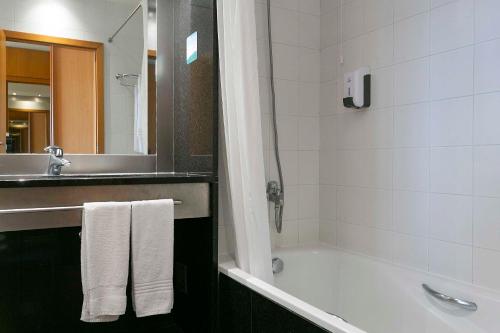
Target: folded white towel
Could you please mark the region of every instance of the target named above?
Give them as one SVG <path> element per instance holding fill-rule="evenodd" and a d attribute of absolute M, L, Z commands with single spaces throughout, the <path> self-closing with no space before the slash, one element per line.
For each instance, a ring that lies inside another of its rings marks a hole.
<path fill-rule="evenodd" d="M 88 203 L 84 204 L 81 239 L 81 264 L 82 284 L 84 297 L 81 320 L 87 322 L 107 322 L 117 320 L 120 315 L 125 313 L 126 307 L 126 289 L 128 274 L 130 243 L 130 233 L 131 207 L 130 203 L 107 202 L 103 203 Z"/>
<path fill-rule="evenodd" d="M 174 224 L 174 200 L 157 200 L 132 202 L 132 276 L 132 296 L 133 304 L 137 317 L 142 317 L 169 313 L 173 306 L 173 264 Z"/>

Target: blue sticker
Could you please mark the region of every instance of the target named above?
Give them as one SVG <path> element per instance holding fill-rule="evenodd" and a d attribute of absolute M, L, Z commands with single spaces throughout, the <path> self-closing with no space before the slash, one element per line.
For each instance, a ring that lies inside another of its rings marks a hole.
<path fill-rule="evenodd" d="M 186 43 L 186 60 L 187 64 L 190 64 L 196 61 L 198 57 L 197 50 L 197 32 L 194 32 L 187 38 Z"/>

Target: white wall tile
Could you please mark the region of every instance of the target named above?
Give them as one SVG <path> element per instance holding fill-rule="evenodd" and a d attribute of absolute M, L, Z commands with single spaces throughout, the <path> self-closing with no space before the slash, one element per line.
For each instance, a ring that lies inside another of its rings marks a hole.
<path fill-rule="evenodd" d="M 288 220 L 293 220 L 298 219 L 298 213 L 299 191 L 299 187 L 296 185 L 292 185 L 290 186 L 286 186 L 284 194 L 286 203 L 283 214 L 283 219 Z M 270 216 L 274 216 L 274 205 L 270 205 L 269 208 L 270 212 Z"/>
<path fill-rule="evenodd" d="M 337 193 L 338 209 L 338 220 L 345 223 L 357 224 L 371 227 L 375 227 L 388 230 L 392 229 L 393 219 L 392 204 L 392 191 L 352 187 L 339 187 Z"/>
<path fill-rule="evenodd" d="M 337 225 L 335 221 L 327 220 L 320 220 L 319 225 L 319 240 L 326 243 L 333 245 L 336 245 L 337 241 Z"/>
<path fill-rule="evenodd" d="M 430 127 L 429 104 L 427 103 L 420 103 L 404 106 L 400 106 L 395 109 L 394 116 L 394 143 L 395 147 L 425 147 L 429 146 Z"/>
<path fill-rule="evenodd" d="M 394 230 L 406 234 L 417 236 L 428 236 L 429 220 L 429 194 L 425 192 L 395 191 L 394 194 Z"/>
<path fill-rule="evenodd" d="M 335 185 L 320 185 L 319 190 L 319 200 L 320 204 L 319 215 L 321 220 L 337 221 L 337 189 Z"/>
<path fill-rule="evenodd" d="M 274 84 L 275 84 L 276 110 L 278 115 L 285 116 L 299 115 L 299 86 L 297 81 L 293 81 L 287 80 L 276 79 Z"/>
<path fill-rule="evenodd" d="M 366 31 L 371 31 L 381 27 L 387 26 L 393 24 L 394 16 L 394 5 L 393 0 L 365 0 L 364 8 L 365 26 Z"/>
<path fill-rule="evenodd" d="M 320 76 L 321 82 L 324 82 L 336 80 L 337 76 L 338 47 L 334 45 L 335 46 L 330 46 L 325 48 L 321 50 L 320 59 L 321 57 L 321 72 Z"/>
<path fill-rule="evenodd" d="M 500 199 L 494 198 L 477 197 L 474 201 L 474 245 L 478 247 L 500 251 Z"/>
<path fill-rule="evenodd" d="M 321 84 L 320 108 L 320 115 L 334 115 L 337 111 L 337 85 L 335 81 L 331 81 L 326 83 Z"/>
<path fill-rule="evenodd" d="M 474 148 L 474 191 L 476 195 L 500 197 L 500 146 L 479 146 Z"/>
<path fill-rule="evenodd" d="M 316 218 L 311 220 L 299 220 L 299 244 L 305 245 L 309 244 L 313 244 L 317 243 L 319 235 L 319 222 Z"/>
<path fill-rule="evenodd" d="M 315 15 L 300 13 L 299 16 L 299 45 L 303 47 L 311 48 L 316 49 L 320 49 L 320 17 Z M 304 2 L 309 2 L 308 0 Z"/>
<path fill-rule="evenodd" d="M 298 6 L 299 0 L 270 0 L 271 2 L 271 6 L 275 6 L 284 8 L 292 10 L 298 10 L 299 7 Z"/>
<path fill-rule="evenodd" d="M 339 163 L 336 152 L 329 150 L 322 150 L 320 160 L 320 184 L 335 185 L 338 173 L 337 168 L 337 163 Z"/>
<path fill-rule="evenodd" d="M 475 93 L 482 93 L 500 90 L 500 58 L 495 55 L 500 54 L 500 40 L 498 39 L 492 41 L 479 44 L 476 45 L 475 50 L 474 68 L 475 78 Z"/>
<path fill-rule="evenodd" d="M 399 264 L 409 266 L 423 270 L 427 270 L 428 266 L 428 250 L 427 239 L 408 235 L 400 234 L 395 234 L 394 239 L 394 261 Z"/>
<path fill-rule="evenodd" d="M 409 104 L 427 101 L 429 97 L 429 84 L 430 80 L 429 73 L 429 59 L 427 58 L 422 59 L 400 64 L 395 67 L 395 104 L 398 105 Z"/>
<path fill-rule="evenodd" d="M 441 7 L 435 8 L 431 11 L 431 52 L 435 53 L 453 49 L 473 44 L 474 24 L 474 0 L 455 0 Z"/>
<path fill-rule="evenodd" d="M 477 42 L 484 41 L 500 37 L 500 22 L 497 15 L 500 11 L 500 2 L 496 0 L 475 0 L 475 37 Z"/>
<path fill-rule="evenodd" d="M 372 79 L 372 87 L 371 91 L 372 103 L 372 109 L 377 109 L 386 108 L 390 107 L 394 105 L 394 96 L 395 92 L 394 85 L 394 67 L 385 67 L 373 71 L 371 81 Z"/>
<path fill-rule="evenodd" d="M 319 219 L 319 186 L 315 185 L 300 185 L 299 188 L 299 219 Z"/>
<path fill-rule="evenodd" d="M 430 0 L 399 0 L 395 2 L 395 16 L 396 20 L 415 15 L 416 14 L 424 12 L 430 8 Z"/>
<path fill-rule="evenodd" d="M 364 9 L 362 0 L 352 0 L 344 4 L 343 9 L 343 28 L 342 30 L 343 34 L 342 39 L 347 40 L 360 35 L 366 31 L 362 23 L 360 23 L 364 21 Z"/>
<path fill-rule="evenodd" d="M 338 22 L 339 13 L 337 8 L 336 8 L 321 16 L 321 20 L 320 24 L 321 28 L 320 35 L 320 40 L 321 48 L 323 48 L 334 45 L 338 42 L 339 38 L 339 20 Z"/>
<path fill-rule="evenodd" d="M 487 249 L 475 248 L 474 251 L 474 283 L 483 286 L 490 288 L 496 289 L 500 289 L 500 265 L 497 264 L 500 262 L 500 252 L 488 250 Z"/>
<path fill-rule="evenodd" d="M 430 237 L 440 240 L 468 245 L 472 245 L 473 216 L 473 200 L 471 196 L 440 194 L 431 194 L 430 201 Z"/>
<path fill-rule="evenodd" d="M 299 1 L 299 11 L 306 13 L 317 15 L 321 15 L 321 1 L 319 0 L 310 0 L 306 1 Z"/>
<path fill-rule="evenodd" d="M 298 121 L 297 117 L 293 116 L 277 116 L 277 125 L 279 140 L 279 145 L 280 149 L 289 150 L 297 150 L 298 146 L 298 136 L 297 134 L 299 130 Z"/>
<path fill-rule="evenodd" d="M 299 151 L 298 154 L 299 167 L 298 180 L 299 184 L 306 185 L 313 185 L 319 183 L 319 151 Z"/>
<path fill-rule="evenodd" d="M 431 148 L 431 191 L 437 193 L 460 194 L 472 194 L 473 172 L 473 153 L 471 147 L 446 147 L 442 148 Z"/>
<path fill-rule="evenodd" d="M 320 149 L 323 151 L 335 151 L 337 144 L 336 138 L 337 136 L 336 130 L 337 124 L 337 116 L 328 116 L 326 117 L 320 117 Z"/>
<path fill-rule="evenodd" d="M 303 82 L 313 82 L 320 83 L 320 51 L 318 50 L 303 48 L 299 48 L 299 80 Z"/>
<path fill-rule="evenodd" d="M 341 114 L 336 117 L 337 124 L 337 143 L 339 148 L 347 149 L 358 148 L 383 148 L 392 147 L 393 131 L 393 114 L 392 109 L 379 110 L 367 112 L 348 112 Z"/>
<path fill-rule="evenodd" d="M 291 45 L 298 45 L 299 31 L 299 14 L 295 11 L 277 7 L 271 7 L 271 18 L 272 38 L 274 43 L 281 43 Z"/>
<path fill-rule="evenodd" d="M 314 116 L 318 117 L 320 112 L 320 83 L 301 82 L 300 81 L 298 85 L 299 89 L 298 97 L 299 101 L 299 108 L 298 115 L 305 116 Z"/>
<path fill-rule="evenodd" d="M 388 149 L 372 149 L 368 150 L 343 150 L 337 151 L 336 159 L 338 164 L 338 184 L 350 186 L 363 186 L 387 189 L 392 187 L 392 151 Z"/>
<path fill-rule="evenodd" d="M 473 107 L 474 109 L 473 97 L 465 97 L 463 98 L 444 100 L 431 103 L 431 120 L 430 124 L 431 134 L 431 146 L 471 145 L 473 140 L 473 124 L 474 116 Z"/>
<path fill-rule="evenodd" d="M 410 148 L 406 149 L 397 149 L 394 153 L 394 188 L 397 189 L 419 191 L 428 191 L 429 187 L 429 149 L 423 148 Z"/>
<path fill-rule="evenodd" d="M 394 51 L 395 57 L 395 61 L 399 62 L 406 61 L 427 56 L 429 53 L 429 47 L 430 43 L 429 38 L 430 35 L 429 30 L 429 13 L 426 12 L 400 21 L 395 24 L 395 46 Z"/>
<path fill-rule="evenodd" d="M 275 79 L 298 80 L 299 74 L 299 51 L 298 47 L 281 44 L 273 43 L 274 72 Z M 267 56 L 263 62 L 270 58 Z"/>
<path fill-rule="evenodd" d="M 368 65 L 372 68 L 377 68 L 390 65 L 393 63 L 394 47 L 394 29 L 393 24 L 385 27 L 378 29 L 367 34 L 366 39 L 366 45 L 364 54 L 365 56 L 365 65 Z"/>
<path fill-rule="evenodd" d="M 500 132 L 497 124 L 500 124 L 500 93 L 492 93 L 490 94 L 483 94 L 475 96 L 474 119 L 474 144 L 500 144 Z"/>
<path fill-rule="evenodd" d="M 471 95 L 474 89 L 473 77 L 474 73 L 474 54 L 473 47 L 467 47 L 452 51 L 435 55 L 431 57 L 430 72 L 431 70 L 431 99 L 436 100 Z"/>
<path fill-rule="evenodd" d="M 298 126 L 299 132 L 299 139 L 298 146 L 299 150 L 319 150 L 320 141 L 319 124 L 319 117 L 300 117 Z"/>
<path fill-rule="evenodd" d="M 429 240 L 429 270 L 434 273 L 454 278 L 468 282 L 472 282 L 473 265 L 472 262 L 472 247 L 451 243 L 434 240 Z"/>

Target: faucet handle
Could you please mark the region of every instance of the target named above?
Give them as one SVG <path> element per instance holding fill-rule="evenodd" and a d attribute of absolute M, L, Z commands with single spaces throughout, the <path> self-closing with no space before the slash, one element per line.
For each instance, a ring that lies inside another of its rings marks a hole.
<path fill-rule="evenodd" d="M 64 154 L 63 149 L 58 146 L 54 145 L 53 146 L 49 146 L 45 148 L 44 147 L 44 151 L 57 157 L 63 157 Z"/>

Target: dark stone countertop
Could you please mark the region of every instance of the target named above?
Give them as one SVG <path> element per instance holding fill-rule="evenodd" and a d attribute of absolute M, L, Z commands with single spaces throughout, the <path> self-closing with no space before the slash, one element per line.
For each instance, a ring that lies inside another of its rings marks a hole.
<path fill-rule="evenodd" d="M 0 188 L 40 187 L 73 186 L 121 185 L 159 184 L 182 183 L 212 183 L 218 180 L 212 173 L 173 173 L 163 172 L 161 173 L 146 173 L 106 174 L 64 174 L 60 176 L 34 175 L 0 175 Z"/>

